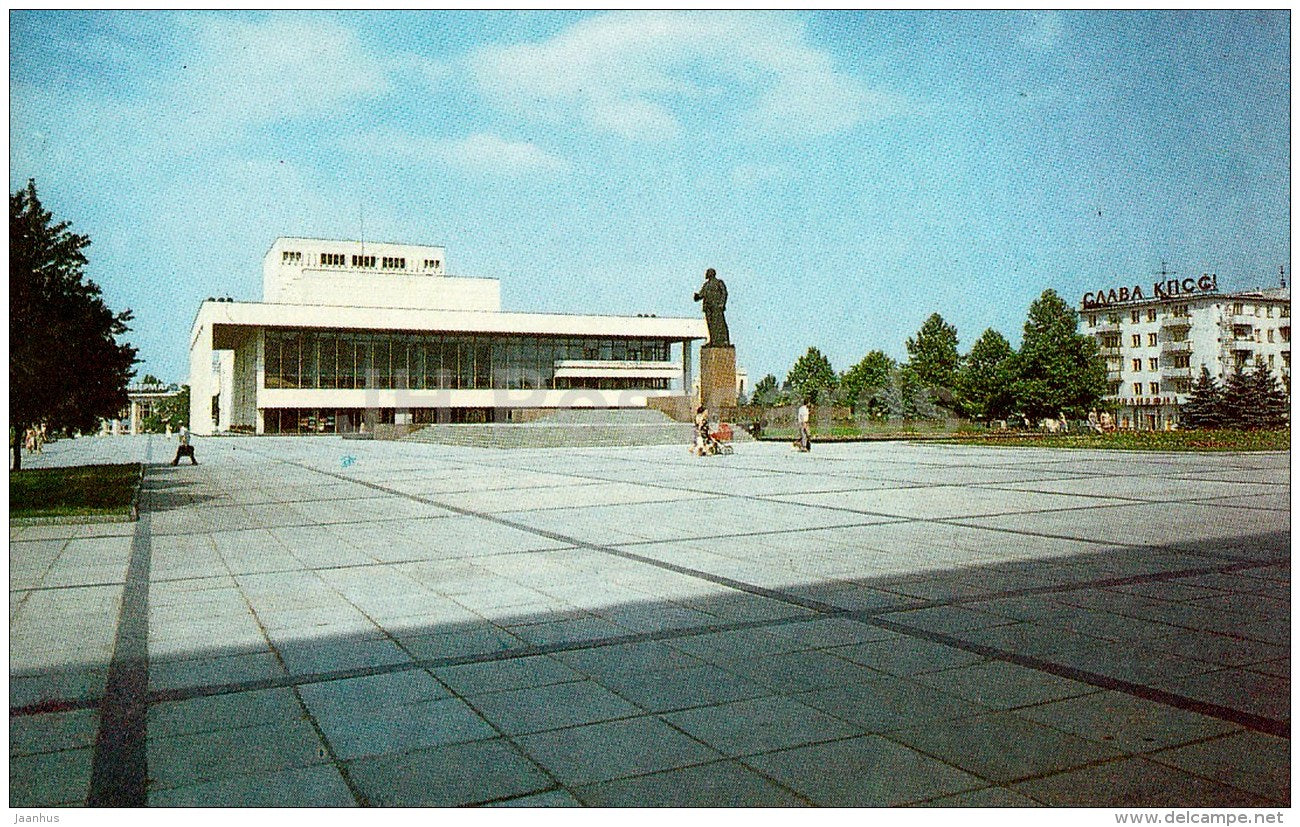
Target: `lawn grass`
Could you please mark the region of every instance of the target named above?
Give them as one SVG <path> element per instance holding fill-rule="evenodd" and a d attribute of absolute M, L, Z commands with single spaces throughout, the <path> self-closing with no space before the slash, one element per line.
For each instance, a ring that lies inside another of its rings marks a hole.
<path fill-rule="evenodd" d="M 919 422 L 907 424 L 870 423 L 871 427 L 837 426 L 827 429 L 813 428 L 812 442 L 923 439 L 947 444 L 1144 451 L 1213 451 L 1234 452 L 1290 450 L 1290 429 L 1260 431 L 1222 430 L 1144 431 L 1118 431 L 1110 434 L 1084 433 L 1055 434 L 1026 430 L 991 431 L 944 428 Z M 764 429 L 761 438 L 766 441 L 794 441 L 799 433 L 794 429 Z"/>
<path fill-rule="evenodd" d="M 1290 451 L 1290 430 L 1285 429 L 1255 431 L 1229 430 L 1131 431 L 1119 431 L 1108 434 L 1086 433 L 1054 434 L 1024 431 L 964 433 L 942 441 L 954 444 L 966 444 L 1058 448 L 1178 452 L 1182 451 L 1237 452 L 1260 451 Z"/>
<path fill-rule="evenodd" d="M 10 473 L 10 518 L 32 518 L 86 516 L 129 516 L 141 471 L 140 463 L 76 466 L 71 467 L 30 469 Z"/>

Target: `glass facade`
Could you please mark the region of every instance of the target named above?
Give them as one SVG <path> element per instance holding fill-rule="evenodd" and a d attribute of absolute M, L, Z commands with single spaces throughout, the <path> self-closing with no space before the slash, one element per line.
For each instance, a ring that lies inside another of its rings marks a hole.
<path fill-rule="evenodd" d="M 554 379 L 556 360 L 583 360 L 668 362 L 672 342 L 661 339 L 447 334 L 268 329 L 265 333 L 264 379 L 266 388 L 357 389 L 541 389 L 581 387 L 667 389 L 668 379 Z"/>

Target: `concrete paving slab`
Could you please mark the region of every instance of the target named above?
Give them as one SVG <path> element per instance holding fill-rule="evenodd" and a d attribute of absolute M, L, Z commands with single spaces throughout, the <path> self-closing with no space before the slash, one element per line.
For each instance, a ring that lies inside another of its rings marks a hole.
<path fill-rule="evenodd" d="M 736 761 L 719 761 L 711 763 L 580 787 L 575 792 L 588 807 L 641 807 L 649 805 L 659 807 L 806 807 L 810 803 Z"/>
<path fill-rule="evenodd" d="M 602 781 L 645 774 L 717 760 L 721 756 L 717 751 L 689 737 L 655 717 L 646 716 L 567 728 L 551 732 L 517 738 L 516 742 L 522 750 L 563 784 L 571 788 Z"/>
<path fill-rule="evenodd" d="M 896 806 L 983 786 L 983 780 L 907 747 L 877 736 L 866 736 L 768 753 L 745 759 L 747 763 L 787 786 L 817 805 L 835 807 L 879 807 Z M 835 772 L 826 772 L 827 767 L 835 767 Z"/>
<path fill-rule="evenodd" d="M 532 762 L 522 756 L 501 738 L 351 761 L 346 765 L 354 784 L 367 803 L 377 806 L 425 807 L 454 807 L 512 798 L 552 788 L 556 783 Z"/>
<path fill-rule="evenodd" d="M 901 730 L 891 733 L 890 737 L 919 751 L 993 782 L 1003 784 L 1072 768 L 1119 756 L 1119 751 L 1004 712 L 944 721 L 919 728 Z"/>
<path fill-rule="evenodd" d="M 1077 807 L 1182 807 L 1186 801 L 1204 802 L 1203 807 L 1262 807 L 1270 803 L 1261 797 L 1194 775 L 1138 758 L 1128 758 L 1117 761 L 1078 769 L 1016 784 L 1012 789 L 1054 806 Z"/>
<path fill-rule="evenodd" d="M 884 443 L 821 446 L 808 456 L 779 445 L 745 443 L 725 462 L 701 462 L 677 446 L 496 451 L 436 445 L 273 438 L 201 440 L 202 466 L 149 466 L 142 523 L 11 527 L 11 802 L 84 804 L 95 764 L 135 787 L 141 805 L 247 806 L 261 803 L 513 806 L 868 803 L 968 806 L 1289 804 L 1289 740 L 1290 699 L 1289 455 L 1132 455 Z M 59 441 L 40 463 L 146 457 L 148 436 Z M 147 635 L 148 671 L 130 669 L 133 629 Z M 122 676 L 148 681 L 132 724 Z M 147 744 L 145 762 L 112 744 Z M 134 548 L 146 549 L 147 569 L 129 565 Z"/>

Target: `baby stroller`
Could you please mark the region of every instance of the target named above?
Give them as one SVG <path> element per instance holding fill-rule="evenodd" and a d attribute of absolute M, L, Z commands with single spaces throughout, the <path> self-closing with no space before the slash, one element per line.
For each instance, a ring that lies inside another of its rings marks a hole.
<path fill-rule="evenodd" d="M 711 453 L 724 454 L 729 455 L 734 453 L 732 442 L 734 434 L 733 430 L 730 424 L 723 422 L 718 425 L 717 430 L 709 433 L 709 448 Z"/>

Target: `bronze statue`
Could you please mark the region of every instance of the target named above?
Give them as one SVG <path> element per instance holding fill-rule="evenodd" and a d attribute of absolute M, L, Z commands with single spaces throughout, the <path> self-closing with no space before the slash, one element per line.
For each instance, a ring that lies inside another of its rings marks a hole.
<path fill-rule="evenodd" d="M 725 311 L 727 299 L 727 290 L 724 282 L 716 276 L 716 271 L 710 267 L 705 274 L 705 281 L 700 290 L 694 294 L 694 301 L 702 301 L 703 310 L 708 328 L 709 340 L 706 346 L 730 346 L 729 333 L 725 318 Z"/>

